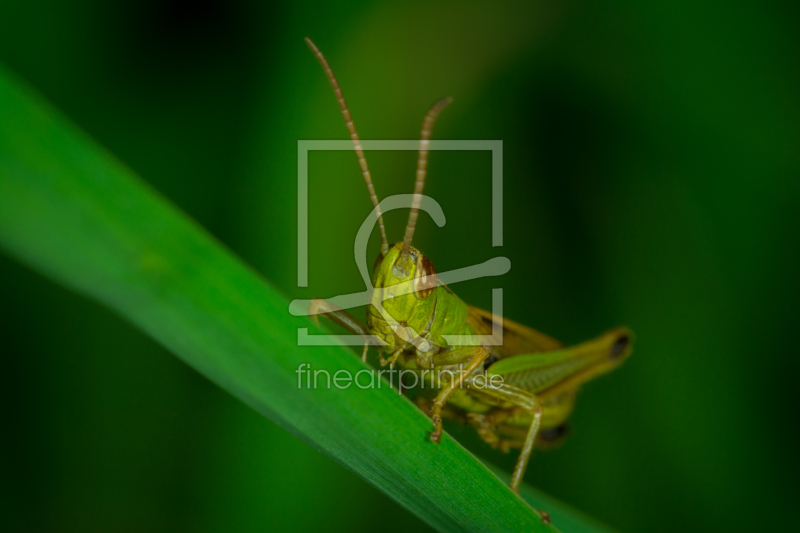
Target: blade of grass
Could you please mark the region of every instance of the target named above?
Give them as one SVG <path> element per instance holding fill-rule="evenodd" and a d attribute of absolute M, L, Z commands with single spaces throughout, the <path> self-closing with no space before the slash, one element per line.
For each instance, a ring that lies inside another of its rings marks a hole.
<path fill-rule="evenodd" d="M 105 304 L 149 334 L 192 367 L 264 415 L 377 486 L 440 531 L 553 531 L 554 527 L 543 524 L 533 510 L 448 435 L 437 446 L 427 440 L 430 423 L 412 404 L 385 385 L 380 388 L 299 388 L 297 369 L 304 363 L 314 370 L 357 372 L 367 368 L 345 347 L 298 347 L 297 327 L 315 327 L 307 320 L 289 315 L 287 300 L 204 231 L 0 67 L 0 247 L 24 263 L 80 293 Z M 601 531 L 576 513 L 525 488 L 528 500 L 588 532 Z"/>

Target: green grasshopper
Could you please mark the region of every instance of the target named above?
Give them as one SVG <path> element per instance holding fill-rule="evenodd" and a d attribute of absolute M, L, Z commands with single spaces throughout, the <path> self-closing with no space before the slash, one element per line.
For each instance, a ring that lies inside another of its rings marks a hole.
<path fill-rule="evenodd" d="M 422 126 L 414 195 L 403 240 L 389 247 L 377 196 L 358 135 L 337 80 L 324 56 L 310 39 L 305 40 L 321 64 L 333 88 L 353 144 L 376 216 L 381 240 L 381 251 L 375 262 L 370 300 L 365 324 L 337 306 L 318 298 L 311 302 L 309 313 L 314 319 L 321 313 L 351 332 L 364 338 L 378 336 L 381 365 L 397 363 L 416 373 L 439 392 L 432 401 L 423 399 L 417 403 L 429 413 L 433 423 L 430 441 L 439 442 L 442 434 L 442 418 L 455 419 L 474 426 L 481 438 L 494 448 L 508 452 L 512 447 L 521 449 L 509 486 L 517 493 L 533 448 L 546 449 L 561 441 L 566 433 L 566 422 L 573 409 L 577 391 L 582 384 L 617 367 L 632 353 L 633 333 L 624 327 L 615 328 L 595 339 L 567 348 L 553 338 L 527 327 L 466 304 L 440 281 L 431 260 L 411 245 L 422 197 L 432 127 L 440 111 L 451 102 L 449 98 L 436 102 L 425 115 Z M 496 346 L 471 342 L 448 346 L 445 336 L 458 335 L 468 340 L 477 335 L 492 335 L 493 327 L 502 327 L 502 345 Z M 369 344 L 365 344 L 362 360 L 366 359 Z M 429 369 L 440 370 L 438 376 Z"/>

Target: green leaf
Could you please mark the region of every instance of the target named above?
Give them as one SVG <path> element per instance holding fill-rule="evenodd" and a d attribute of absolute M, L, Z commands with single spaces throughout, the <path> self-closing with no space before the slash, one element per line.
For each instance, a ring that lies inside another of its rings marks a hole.
<path fill-rule="evenodd" d="M 553 531 L 554 527 L 543 524 L 533 509 L 447 434 L 438 446 L 428 441 L 430 422 L 415 406 L 385 385 L 380 388 L 299 388 L 297 369 L 305 363 L 315 370 L 358 372 L 367 368 L 346 347 L 302 347 L 297 344 L 297 328 L 315 326 L 307 319 L 289 316 L 287 300 L 205 231 L 140 180 L 133 173 L 5 71 L 0 71 L 0 246 L 12 256 L 66 286 L 108 306 L 154 338 L 199 372 L 279 425 L 363 477 L 440 531 Z M 563 525 L 565 531 L 604 531 L 576 512 L 526 487 L 522 492 L 532 505 L 550 511 L 555 525 Z"/>

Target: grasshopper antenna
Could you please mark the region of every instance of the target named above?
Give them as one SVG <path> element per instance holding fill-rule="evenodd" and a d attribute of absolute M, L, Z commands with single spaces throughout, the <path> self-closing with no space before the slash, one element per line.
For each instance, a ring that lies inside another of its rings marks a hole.
<path fill-rule="evenodd" d="M 410 252 L 410 248 L 418 216 L 418 213 L 421 202 L 427 168 L 428 150 L 432 128 L 438 115 L 442 109 L 452 102 L 452 97 L 448 97 L 435 102 L 428 111 L 423 121 L 420 138 L 420 142 L 418 154 L 418 163 L 414 193 L 408 221 L 405 231 L 401 258 L 406 259 Z"/>
<path fill-rule="evenodd" d="M 351 137 L 361 170 L 363 178 L 366 184 L 370 198 L 375 208 L 381 240 L 381 253 L 383 257 L 388 254 L 389 248 L 382 216 L 378 200 L 360 141 L 359 137 L 339 84 L 329 64 L 324 56 L 311 39 L 306 37 L 305 41 L 317 58 L 325 71 L 327 76 L 336 96 L 342 114 Z"/>

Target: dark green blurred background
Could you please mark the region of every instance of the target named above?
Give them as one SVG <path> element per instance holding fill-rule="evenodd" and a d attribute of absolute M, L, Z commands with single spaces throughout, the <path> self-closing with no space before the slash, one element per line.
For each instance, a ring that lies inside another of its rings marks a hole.
<path fill-rule="evenodd" d="M 638 336 L 634 355 L 621 369 L 584 389 L 573 418 L 574 434 L 562 449 L 534 455 L 526 481 L 623 531 L 740 531 L 783 526 L 794 516 L 799 496 L 796 427 L 798 266 L 800 95 L 798 6 L 786 3 L 597 7 L 581 2 L 486 5 L 473 2 L 319 4 L 204 1 L 3 1 L 0 5 L 0 59 L 146 180 L 211 231 L 291 298 L 363 290 L 352 256 L 352 237 L 371 207 L 353 153 L 313 153 L 310 160 L 310 287 L 296 289 L 296 140 L 348 138 L 323 72 L 301 39 L 314 37 L 338 75 L 363 139 L 416 138 L 426 107 L 444 95 L 455 97 L 433 133 L 437 139 L 503 139 L 505 152 L 505 240 L 503 249 L 490 248 L 490 157 L 485 153 L 433 152 L 426 192 L 441 202 L 449 221 L 439 230 L 424 214 L 415 241 L 442 271 L 473 264 L 502 253 L 512 259 L 512 271 L 502 279 L 506 315 L 574 344 L 619 323 L 631 326 Z M 427 526 L 360 479 L 218 389 L 108 310 L 66 291 L 6 257 L 0 257 L 3 346 L 2 530 L 9 531 L 104 531 L 425 530 Z M 368 154 L 379 196 L 411 192 L 416 156 L 401 152 Z M 480 457 L 510 469 L 515 458 L 488 449 L 470 430 L 448 428 Z M 466 301 L 489 308 L 493 279 L 458 285 L 456 290 Z M 405 213 L 387 216 L 390 240 L 400 239 Z"/>

